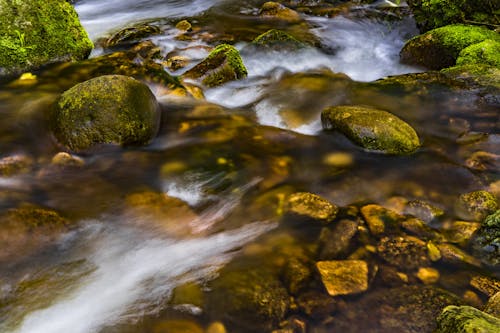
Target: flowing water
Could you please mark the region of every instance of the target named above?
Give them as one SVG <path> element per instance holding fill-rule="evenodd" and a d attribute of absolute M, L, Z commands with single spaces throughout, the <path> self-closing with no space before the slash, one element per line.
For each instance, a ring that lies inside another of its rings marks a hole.
<path fill-rule="evenodd" d="M 112 148 L 81 156 L 85 166 L 62 168 L 50 164 L 52 157 L 61 150 L 48 131 L 46 112 L 67 84 L 41 72 L 38 83 L 9 82 L 0 86 L 0 157 L 15 156 L 26 161 L 26 169 L 17 175 L 0 177 L 0 207 L 2 213 L 26 203 L 57 210 L 71 225 L 42 247 L 23 249 L 14 259 L 5 261 L 0 248 L 0 332 L 15 333 L 153 332 L 152 327 L 168 318 L 194 319 L 204 325 L 223 316 L 206 316 L 198 305 L 178 306 L 169 302 L 176 287 L 196 283 L 204 292 L 226 264 L 259 248 L 276 249 L 270 238 L 288 237 L 297 231 L 280 223 L 279 202 L 264 203 L 273 191 L 307 191 L 319 194 L 339 206 L 371 202 L 382 204 L 395 197 L 424 200 L 444 210 L 448 220 L 454 219 L 454 199 L 461 193 L 490 187 L 499 174 L 489 169 L 484 172 L 468 169 L 466 161 L 477 150 L 495 152 L 499 143 L 495 105 L 486 103 L 474 91 L 449 88 L 441 85 L 415 86 L 410 89 L 386 88 L 369 83 L 382 77 L 422 71 L 399 63 L 399 51 L 406 40 L 418 33 L 411 17 L 388 18 L 375 8 L 365 7 L 372 15 L 342 15 L 331 18 L 302 14 L 309 38 L 317 47 L 290 51 L 256 50 L 248 44 L 255 36 L 274 26 L 272 22 L 255 18 L 262 1 L 106 0 L 80 0 L 74 5 L 89 36 L 98 44 L 92 56 L 110 52 L 99 45 L 114 32 L 143 22 L 160 26 L 162 33 L 151 38 L 161 49 L 163 54 L 183 54 L 192 60 L 187 68 L 171 72 L 177 76 L 206 56 L 214 40 L 231 40 L 240 51 L 249 74 L 245 79 L 205 91 L 206 102 L 161 97 L 163 120 L 158 138 L 144 148 Z M 413 156 L 394 157 L 364 151 L 339 135 L 321 131 L 320 113 L 326 106 L 341 104 L 363 104 L 389 110 L 413 125 L 424 144 Z M 159 193 L 161 198 L 176 198 L 176 214 L 168 215 L 153 205 L 152 212 L 134 208 L 127 199 L 145 191 Z M 176 38 L 175 23 L 187 17 L 199 31 L 197 37 L 187 40 Z M 284 27 L 300 35 L 305 25 Z M 314 322 L 320 333 L 328 325 Z"/>

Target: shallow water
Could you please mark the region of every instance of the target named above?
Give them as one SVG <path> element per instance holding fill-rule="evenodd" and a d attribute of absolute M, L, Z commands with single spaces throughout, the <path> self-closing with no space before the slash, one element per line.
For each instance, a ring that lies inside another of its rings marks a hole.
<path fill-rule="evenodd" d="M 187 69 L 207 55 L 214 38 L 233 39 L 249 72 L 248 78 L 205 91 L 206 101 L 160 97 L 164 119 L 158 137 L 147 147 L 110 148 L 83 155 L 84 167 L 57 168 L 50 161 L 60 149 L 49 132 L 47 116 L 51 104 L 67 86 L 66 77 L 53 78 L 49 67 L 36 82 L 12 82 L 0 86 L 0 156 L 24 156 L 30 161 L 25 171 L 13 177 L 0 177 L 0 204 L 1 214 L 25 202 L 51 208 L 68 218 L 72 225 L 45 248 L 0 264 L 0 331 L 9 333 L 106 332 L 151 332 L 154 325 L 170 318 L 187 318 L 203 325 L 222 318 L 224 309 L 217 309 L 221 317 L 207 315 L 193 304 L 180 309 L 169 303 L 174 288 L 193 282 L 204 288 L 230 260 L 251 253 L 273 253 L 280 245 L 273 244 L 298 232 L 294 227 L 280 222 L 280 203 L 269 199 L 275 192 L 307 191 L 319 194 L 339 206 L 373 203 L 384 204 L 393 197 L 423 200 L 447 212 L 438 228 L 455 219 L 454 203 L 459 194 L 488 187 L 498 179 L 498 172 L 471 170 L 465 161 L 477 150 L 499 153 L 498 116 L 495 103 L 486 103 L 475 91 L 455 89 L 441 85 L 415 86 L 408 89 L 382 87 L 370 82 L 386 76 L 423 71 L 399 63 L 398 52 L 406 40 L 417 33 L 413 19 L 387 20 L 380 17 L 348 15 L 328 18 L 302 14 L 318 47 L 282 52 L 253 50 L 248 44 L 254 37 L 272 27 L 274 22 L 255 19 L 260 1 L 233 1 L 80 0 L 75 6 L 87 31 L 96 43 L 120 29 L 144 22 L 160 25 L 162 33 L 151 38 L 161 47 L 163 55 L 182 51 L 192 59 Z M 339 134 L 323 132 L 319 117 L 324 107 L 345 104 L 369 105 L 390 111 L 414 126 L 424 145 L 415 155 L 397 157 L 364 151 Z M 131 194 L 151 191 L 182 200 L 192 211 L 165 217 L 162 212 L 134 211 L 127 200 Z M 188 41 L 176 39 L 175 23 L 186 17 L 200 28 L 199 37 Z M 464 289 L 465 280 L 439 286 L 449 289 Z M 319 333 L 328 331 L 328 324 L 311 321 Z M 443 275 L 454 276 L 454 268 L 445 267 Z M 92 56 L 111 51 L 97 47 Z M 292 26 L 284 26 L 292 33 L 302 29 Z"/>

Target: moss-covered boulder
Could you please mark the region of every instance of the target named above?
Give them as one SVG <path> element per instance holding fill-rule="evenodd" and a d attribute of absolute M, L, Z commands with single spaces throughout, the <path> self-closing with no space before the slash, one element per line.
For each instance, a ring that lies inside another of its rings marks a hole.
<path fill-rule="evenodd" d="M 283 320 L 290 306 L 289 296 L 285 288 L 272 271 L 265 268 L 245 267 L 234 270 L 229 265 L 222 273 L 220 277 L 211 283 L 212 290 L 208 296 L 208 310 L 215 319 L 224 322 L 233 332 L 269 332 Z"/>
<path fill-rule="evenodd" d="M 323 110 L 321 115 L 322 125 L 325 130 L 336 130 L 344 134 L 351 140 L 364 148 L 371 150 L 375 150 L 396 155 L 413 153 L 420 145 L 420 141 L 414 129 L 408 124 L 394 115 L 388 112 L 371 108 L 359 106 L 335 106 Z"/>
<path fill-rule="evenodd" d="M 252 42 L 252 44 L 261 47 L 276 49 L 283 50 L 281 49 L 290 50 L 294 50 L 306 47 L 306 45 L 291 35 L 284 31 L 275 29 L 271 29 L 256 37 Z"/>
<path fill-rule="evenodd" d="M 51 128 L 57 140 L 71 150 L 76 151 L 86 150 L 97 144 L 141 145 L 149 142 L 157 133 L 160 117 L 159 106 L 154 95 L 146 85 L 130 77 L 119 75 L 105 75 L 81 83 L 64 92 L 56 102 L 53 108 L 51 116 Z"/>
<path fill-rule="evenodd" d="M 405 44 L 400 53 L 401 61 L 408 64 L 423 66 L 432 69 L 441 69 L 455 65 L 461 51 L 471 45 L 479 43 L 489 39 L 496 41 L 500 41 L 500 34 L 483 27 L 456 24 L 435 29 L 411 39 Z"/>
<path fill-rule="evenodd" d="M 455 66 L 443 69 L 441 72 L 453 80 L 465 83 L 467 87 L 473 89 L 480 88 L 484 91 L 485 89 L 493 95 L 499 95 L 500 90 L 500 68 L 495 67 L 482 64 L 469 64 L 465 65 Z"/>
<path fill-rule="evenodd" d="M 496 212 L 488 216 L 482 223 L 480 228 L 476 233 L 471 241 L 475 255 L 481 259 L 485 263 L 489 265 L 498 267 L 500 264 L 500 210 L 497 210 Z"/>
<path fill-rule="evenodd" d="M 459 217 L 463 219 L 470 220 L 480 221 L 484 220 L 487 216 L 493 213 L 497 210 L 498 206 L 496 197 L 492 194 L 486 191 L 481 190 L 460 195 L 459 199 L 456 203 L 456 212 Z"/>
<path fill-rule="evenodd" d="M 500 68 L 500 41 L 488 39 L 484 41 L 470 46 L 465 48 L 460 52 L 456 62 L 457 65 L 478 64 L 484 64 L 494 66 Z"/>
<path fill-rule="evenodd" d="M 42 0 L 20 1 L 0 0 L 0 75 L 10 75 L 40 67 L 42 65 L 53 62 L 84 59 L 90 54 L 93 45 L 79 21 L 77 14 L 71 5 L 63 0 L 46 1 Z"/>
<path fill-rule="evenodd" d="M 458 23 L 464 23 L 472 21 L 487 24 L 499 24 L 498 12 L 500 9 L 500 2 L 493 0 L 408 0 L 407 2 L 413 14 L 419 28 L 423 32 L 443 26 Z"/>
<path fill-rule="evenodd" d="M 229 81 L 241 79 L 247 76 L 247 71 L 244 65 L 238 50 L 232 46 L 227 44 L 221 44 L 211 51 L 209 55 L 200 63 L 188 71 L 182 76 L 185 78 L 196 79 L 200 79 L 203 84 L 208 87 L 212 87 L 221 85 Z"/>
<path fill-rule="evenodd" d="M 437 328 L 434 333 L 495 333 L 500 331 L 500 319 L 472 307 L 468 306 L 453 306 L 453 305 L 445 308 L 437 319 Z"/>

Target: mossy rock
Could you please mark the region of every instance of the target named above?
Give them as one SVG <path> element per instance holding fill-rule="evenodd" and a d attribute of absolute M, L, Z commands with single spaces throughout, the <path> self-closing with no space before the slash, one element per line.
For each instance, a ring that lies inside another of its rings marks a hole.
<path fill-rule="evenodd" d="M 193 79 L 200 79 L 203 84 L 208 87 L 213 87 L 221 85 L 229 81 L 241 79 L 247 76 L 247 71 L 244 65 L 238 50 L 232 46 L 227 44 L 221 44 L 211 51 L 209 55 L 200 63 L 185 73 L 182 77 Z"/>
<path fill-rule="evenodd" d="M 219 277 L 211 283 L 211 291 L 208 296 L 208 311 L 212 313 L 213 319 L 222 321 L 229 326 L 228 328 L 235 332 L 269 332 L 283 320 L 290 306 L 289 296 L 285 288 L 272 271 L 266 268 L 245 267 L 233 271 L 230 266 L 226 267 Z"/>
<path fill-rule="evenodd" d="M 119 31 L 106 40 L 104 44 L 105 47 L 111 47 L 122 44 L 130 44 L 136 42 L 141 39 L 149 36 L 161 33 L 160 28 L 153 25 L 145 24 L 142 25 L 126 28 Z"/>
<path fill-rule="evenodd" d="M 401 61 L 408 64 L 423 66 L 432 69 L 441 69 L 455 65 L 461 51 L 471 45 L 476 44 L 488 39 L 495 41 L 500 41 L 500 34 L 483 27 L 457 24 L 446 26 L 432 30 L 424 34 L 415 37 L 411 39 L 405 44 L 400 53 Z"/>
<path fill-rule="evenodd" d="M 496 197 L 492 194 L 486 191 L 481 190 L 463 194 L 460 196 L 456 204 L 456 208 L 457 214 L 460 218 L 468 220 L 482 221 L 484 219 L 489 215 L 493 213 L 498 209 L 498 205 Z"/>
<path fill-rule="evenodd" d="M 58 238 L 63 233 L 69 230 L 70 223 L 57 212 L 52 210 L 28 204 L 24 204 L 17 208 L 10 209 L 4 214 L 0 216 L 0 240 L 2 244 L 0 248 L 0 262 L 14 261 L 30 255 L 38 251 Z"/>
<path fill-rule="evenodd" d="M 323 222 L 330 222 L 334 220 L 338 212 L 338 207 L 327 200 L 315 194 L 304 192 L 296 192 L 288 197 L 288 213 L 312 220 Z"/>
<path fill-rule="evenodd" d="M 288 8 L 277 2 L 272 2 L 270 1 L 263 4 L 261 8 L 259 13 L 262 17 L 275 19 L 280 20 L 291 23 L 301 22 L 301 18 L 299 14 L 295 11 L 289 8 Z"/>
<path fill-rule="evenodd" d="M 438 333 L 495 333 L 500 331 L 500 319 L 472 307 L 468 306 L 447 306 L 437 319 L 437 329 L 433 332 Z"/>
<path fill-rule="evenodd" d="M 466 65 L 456 66 L 444 69 L 441 72 L 450 78 L 456 81 L 460 81 L 466 83 L 466 86 L 470 88 L 481 88 L 490 87 L 491 93 L 494 94 L 500 94 L 500 68 L 495 67 L 482 64 L 470 64 Z"/>
<path fill-rule="evenodd" d="M 488 216 L 482 223 L 480 228 L 473 237 L 471 241 L 474 254 L 482 260 L 482 262 L 490 266 L 496 267 L 500 267 L 500 210 L 497 210 L 496 212 Z"/>
<path fill-rule="evenodd" d="M 35 69 L 45 64 L 59 61 L 78 60 L 86 58 L 91 52 L 93 45 L 79 21 L 77 13 L 69 3 L 63 0 L 42 1 L 44 0 L 19 1 L 0 0 L 0 75 L 11 75 Z"/>
<path fill-rule="evenodd" d="M 302 48 L 306 47 L 306 45 L 291 35 L 284 31 L 275 29 L 271 29 L 260 35 L 255 38 L 252 42 L 252 44 L 261 47 L 276 49 L 296 50 Z"/>
<path fill-rule="evenodd" d="M 465 23 L 468 21 L 472 21 L 480 23 L 496 25 L 500 24 L 498 13 L 500 9 L 500 2 L 493 0 L 408 0 L 407 2 L 414 15 L 415 20 L 421 32 L 456 23 Z"/>
<path fill-rule="evenodd" d="M 457 65 L 478 64 L 482 64 L 494 66 L 500 69 L 500 41 L 490 40 L 492 39 L 488 39 L 484 41 L 467 47 L 462 50 L 459 55 L 456 62 Z"/>
<path fill-rule="evenodd" d="M 414 129 L 408 124 L 394 115 L 388 112 L 371 108 L 359 106 L 335 106 L 323 110 L 321 115 L 322 125 L 325 130 L 337 130 L 344 134 L 351 140 L 364 148 L 383 152 L 389 154 L 399 155 L 413 153 L 420 145 L 420 141 Z"/>
<path fill-rule="evenodd" d="M 86 150 L 98 144 L 141 145 L 146 144 L 156 135 L 159 125 L 160 115 L 159 106 L 153 94 L 146 85 L 130 77 L 119 75 L 107 75 L 95 78 L 76 85 L 62 94 L 53 107 L 51 118 L 51 128 L 58 141 L 71 150 L 76 151 Z"/>
<path fill-rule="evenodd" d="M 385 261 L 391 265 L 397 267 L 400 271 L 409 272 L 415 272 L 422 267 L 429 267 L 431 263 L 428 253 L 427 246 L 425 242 L 413 236 L 404 236 L 400 237 L 385 237 L 381 239 L 377 246 L 378 255 Z"/>

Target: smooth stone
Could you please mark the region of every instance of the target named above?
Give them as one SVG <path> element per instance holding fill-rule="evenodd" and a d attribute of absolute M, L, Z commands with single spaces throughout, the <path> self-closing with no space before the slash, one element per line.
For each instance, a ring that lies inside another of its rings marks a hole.
<path fill-rule="evenodd" d="M 359 260 L 344 260 L 340 261 L 321 261 L 316 263 L 316 266 L 320 274 L 322 282 L 330 296 L 347 295 L 355 294 L 363 292 L 368 289 L 368 266 L 367 262 Z"/>
<path fill-rule="evenodd" d="M 315 194 L 304 192 L 298 192 L 289 196 L 288 201 L 288 212 L 306 218 L 323 222 L 330 222 L 334 220 L 338 212 L 338 207 L 327 200 Z"/>

